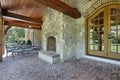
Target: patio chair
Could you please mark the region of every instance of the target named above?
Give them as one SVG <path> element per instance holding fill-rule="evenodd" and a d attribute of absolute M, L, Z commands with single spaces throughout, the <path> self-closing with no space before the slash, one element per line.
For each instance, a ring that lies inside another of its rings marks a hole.
<path fill-rule="evenodd" d="M 38 46 L 32 46 L 33 48 L 34 53 L 39 53 L 37 52 L 41 50 L 41 46 L 37 45 Z"/>
<path fill-rule="evenodd" d="M 21 54 L 22 52 L 21 46 L 19 46 L 12 49 L 12 56 L 14 59 L 14 55 L 17 54 Z"/>
<path fill-rule="evenodd" d="M 11 52 L 12 52 L 13 47 L 11 46 L 6 45 L 6 54 L 8 57 L 8 53 Z"/>
<path fill-rule="evenodd" d="M 21 49 L 23 54 L 25 53 L 29 53 L 33 51 L 33 49 L 32 45 L 22 45 Z"/>
<path fill-rule="evenodd" d="M 42 48 L 39 46 L 32 46 L 33 48 L 33 50 L 40 50 Z"/>

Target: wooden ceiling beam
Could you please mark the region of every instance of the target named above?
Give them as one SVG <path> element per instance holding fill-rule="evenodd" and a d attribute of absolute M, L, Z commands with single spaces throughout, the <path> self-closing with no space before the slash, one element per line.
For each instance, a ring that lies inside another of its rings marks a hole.
<path fill-rule="evenodd" d="M 28 22 L 40 24 L 42 23 L 41 19 L 36 19 L 24 16 L 12 13 L 8 12 L 3 10 L 2 13 L 3 17 L 6 18 L 11 18 L 15 20 L 23 21 Z"/>
<path fill-rule="evenodd" d="M 76 19 L 81 17 L 81 13 L 76 9 L 71 7 L 63 2 L 59 0 L 35 0 L 38 2 L 48 7 L 50 7 L 63 13 Z"/>
<path fill-rule="evenodd" d="M 30 29 L 40 29 L 38 30 L 42 29 L 41 26 L 42 25 L 35 24 L 31 24 L 27 22 L 17 21 L 13 21 L 7 22 L 9 21 L 4 21 L 5 26 L 6 25 L 9 25 L 19 27 L 25 28 L 29 28 L 30 25 L 32 25 Z"/>
<path fill-rule="evenodd" d="M 32 6 L 26 5 L 14 5 L 10 7 L 7 7 L 5 10 L 9 11 L 10 9 L 10 11 L 22 9 L 31 8 L 39 8 L 39 6 L 34 6 L 30 5 Z"/>
<path fill-rule="evenodd" d="M 35 9 L 33 8 L 39 9 L 41 7 L 37 7 L 29 6 L 24 7 L 20 6 L 22 7 L 16 7 L 8 9 L 10 8 L 5 9 L 8 11 L 13 11 L 18 10 L 22 9 L 20 10 L 27 9 Z"/>
<path fill-rule="evenodd" d="M 7 34 L 8 31 L 11 27 L 9 24 L 5 30 L 4 34 Z"/>

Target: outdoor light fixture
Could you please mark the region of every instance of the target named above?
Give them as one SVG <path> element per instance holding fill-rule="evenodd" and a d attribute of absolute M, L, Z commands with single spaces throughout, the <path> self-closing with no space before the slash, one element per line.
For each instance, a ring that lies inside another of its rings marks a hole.
<path fill-rule="evenodd" d="M 29 25 L 30 30 L 32 27 L 32 25 Z"/>

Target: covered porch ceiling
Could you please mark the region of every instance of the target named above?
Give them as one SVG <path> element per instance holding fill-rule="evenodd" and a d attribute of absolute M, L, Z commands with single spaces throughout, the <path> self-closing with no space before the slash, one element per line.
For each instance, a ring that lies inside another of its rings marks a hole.
<path fill-rule="evenodd" d="M 42 27 L 41 26 L 43 21 L 42 20 L 43 16 L 44 18 L 43 14 L 45 13 L 43 13 L 46 7 L 49 7 L 59 11 L 63 13 L 76 19 L 76 18 L 80 18 L 81 14 L 80 13 L 77 9 L 73 8 L 67 4 L 59 0 L 0 0 L 1 5 L 2 15 L 4 22 L 5 25 L 14 26 L 22 27 L 25 28 L 29 28 L 29 25 L 32 25 L 32 27 L 30 28 L 35 29 L 42 29 Z"/>

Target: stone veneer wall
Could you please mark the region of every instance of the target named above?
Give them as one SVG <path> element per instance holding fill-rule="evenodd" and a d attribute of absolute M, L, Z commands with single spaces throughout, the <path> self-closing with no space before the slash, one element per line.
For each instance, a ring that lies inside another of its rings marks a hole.
<path fill-rule="evenodd" d="M 44 17 L 43 22 L 41 34 L 42 44 L 43 50 L 46 50 L 47 42 L 47 38 L 50 36 L 54 36 L 56 39 L 56 43 L 57 41 L 56 48 L 57 46 L 56 52 L 61 55 L 61 60 L 64 61 L 68 60 L 72 58 L 76 58 L 78 59 L 84 56 L 86 52 L 86 16 L 83 16 L 86 14 L 84 14 L 87 9 L 97 1 L 98 0 L 89 0 L 91 1 L 87 0 L 61 0 L 73 7 L 78 9 L 82 14 L 81 18 L 75 19 L 72 18 L 57 11 L 50 8 L 47 8 L 44 13 Z"/>
<path fill-rule="evenodd" d="M 42 40 L 42 46 L 43 50 L 45 50 L 46 52 L 47 48 L 47 41 L 48 37 L 52 36 L 56 38 L 56 53 L 61 54 L 61 59 L 63 59 L 62 55 L 63 51 L 63 47 L 64 43 L 63 38 L 63 28 L 62 24 L 63 26 L 62 16 L 63 14 L 57 11 L 50 8 L 48 8 L 45 10 L 44 17 L 43 22 L 44 22 L 42 26 L 41 36 Z"/>
<path fill-rule="evenodd" d="M 41 30 L 35 30 L 33 31 L 34 33 L 33 37 L 34 35 L 34 45 L 41 45 L 42 40 L 41 39 Z"/>
<path fill-rule="evenodd" d="M 76 58 L 78 59 L 84 56 L 86 52 L 85 51 L 86 48 L 85 47 L 86 43 L 85 45 L 85 26 L 86 28 L 85 23 L 85 19 L 82 15 L 82 17 L 78 19 L 74 19 L 68 16 L 64 15 L 63 16 L 64 27 L 63 32 L 63 39 L 65 42 L 63 53 L 64 55 L 64 60 L 68 60 L 72 58 Z M 64 0 L 64 2 L 65 2 L 71 6 L 78 9 L 78 10 L 80 9 L 79 5 L 76 5 L 77 1 L 75 0 Z"/>

